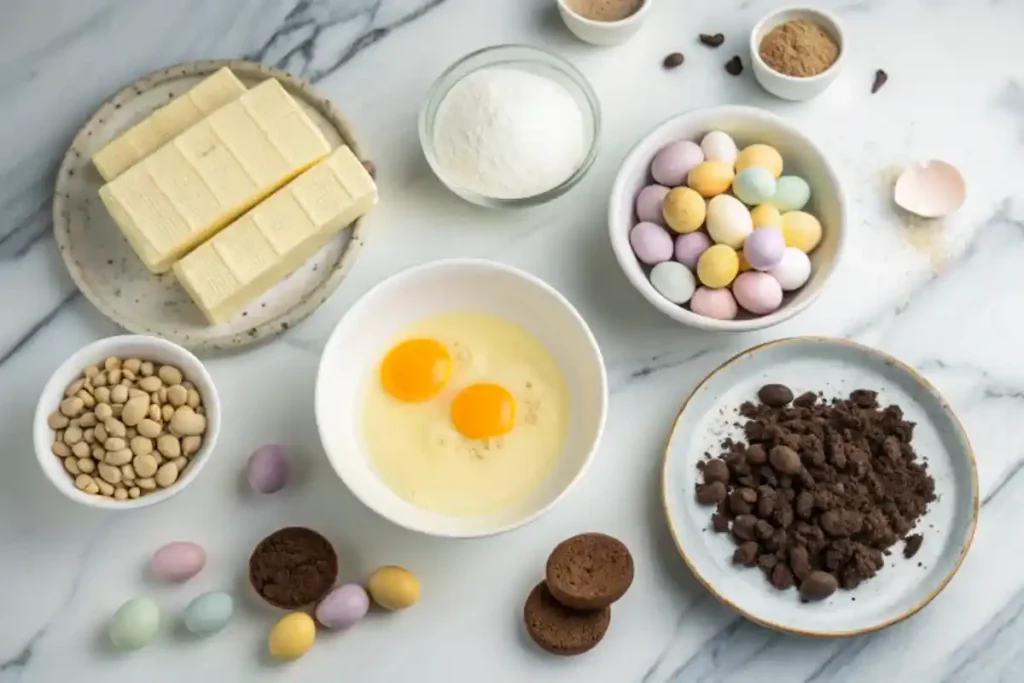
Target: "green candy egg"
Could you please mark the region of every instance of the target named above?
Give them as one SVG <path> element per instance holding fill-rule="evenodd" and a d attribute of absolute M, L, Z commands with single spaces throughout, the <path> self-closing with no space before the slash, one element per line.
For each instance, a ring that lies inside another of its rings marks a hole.
<path fill-rule="evenodd" d="M 768 203 L 777 207 L 781 212 L 796 211 L 803 209 L 809 201 L 811 192 L 808 184 L 803 178 L 796 176 L 783 176 L 778 179 L 775 192 Z"/>
<path fill-rule="evenodd" d="M 159 608 L 155 602 L 147 598 L 134 598 L 123 604 L 112 617 L 108 630 L 109 639 L 114 647 L 121 650 L 136 650 L 148 644 L 153 638 L 158 630 L 160 617 Z"/>
<path fill-rule="evenodd" d="M 776 194 L 777 182 L 775 177 L 770 170 L 759 166 L 750 166 L 737 173 L 732 187 L 734 195 L 746 204 L 751 205 L 756 205 L 766 202 Z"/>
<path fill-rule="evenodd" d="M 183 615 L 183 623 L 186 629 L 191 633 L 198 636 L 210 636 L 223 629 L 234 615 L 234 600 L 229 594 L 219 591 L 214 591 L 199 596 L 192 601 L 186 608 Z"/>

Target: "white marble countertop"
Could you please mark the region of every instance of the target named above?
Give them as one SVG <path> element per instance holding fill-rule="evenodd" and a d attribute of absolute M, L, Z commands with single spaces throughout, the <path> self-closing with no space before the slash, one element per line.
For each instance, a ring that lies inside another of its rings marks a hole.
<path fill-rule="evenodd" d="M 472 0 L 36 0 L 5 3 L 0 22 L 0 180 L 0 444 L 0 682 L 119 681 L 493 681 L 705 682 L 773 681 L 1018 681 L 1024 660 L 1024 577 L 1012 560 L 1024 556 L 1024 422 L 1019 416 L 1024 394 L 1018 290 L 1024 283 L 1024 40 L 1024 3 L 1003 0 L 829 0 L 854 43 L 844 76 L 824 97 L 805 105 L 783 104 L 760 91 L 749 73 L 729 78 L 721 65 L 744 45 L 747 31 L 777 0 L 660 1 L 643 32 L 625 47 L 596 50 L 574 41 L 555 19 L 553 0 L 490 1 Z M 50 237 L 49 202 L 55 168 L 74 131 L 107 95 L 147 71 L 191 59 L 241 56 L 261 59 L 313 79 L 350 117 L 379 167 L 382 203 L 369 220 L 372 235 L 342 288 L 313 317 L 272 343 L 207 360 L 224 400 L 226 426 L 218 455 L 192 487 L 165 505 L 130 514 L 108 514 L 76 506 L 55 492 L 34 463 L 29 426 L 37 394 L 55 365 L 87 341 L 119 332 L 74 291 Z M 945 392 L 968 428 L 978 456 L 984 507 L 973 551 L 948 589 L 920 615 L 878 634 L 828 642 L 780 634 L 749 624 L 704 592 L 685 569 L 664 525 L 657 488 L 665 437 L 679 405 L 696 382 L 726 357 L 761 340 L 796 334 L 842 335 L 876 345 L 918 367 Z M 319 447 L 312 414 L 313 381 L 320 348 L 340 314 L 376 281 L 409 265 L 453 255 L 492 258 L 526 269 L 561 289 L 591 324 L 609 364 L 612 390 L 608 428 L 598 457 L 585 480 L 554 511 L 533 525 L 497 538 L 465 542 L 435 540 L 403 532 L 361 507 L 329 470 Z M 823 297 L 796 320 L 764 333 L 730 337 L 702 335 L 674 325 L 641 299 L 618 270 L 606 238 L 604 201 L 620 160 L 634 141 L 659 121 L 681 110 L 725 102 L 766 106 L 802 126 L 827 149 L 842 171 L 853 202 L 849 250 Z M 414 116 L 429 84 L 452 60 L 473 49 L 507 41 L 544 46 L 574 61 L 591 80 L 603 103 L 603 151 L 588 177 L 565 198 L 533 211 L 500 216 L 464 204 L 433 179 L 418 149 Z M 349 633 L 323 638 L 305 658 L 285 668 L 268 666 L 260 654 L 272 617 L 245 608 L 225 633 L 203 643 L 186 643 L 168 633 L 144 651 L 117 658 L 102 648 L 102 623 L 123 600 L 140 592 L 156 596 L 171 615 L 199 591 L 236 586 L 254 541 L 285 523 L 308 524 L 325 532 L 342 547 L 343 575 L 353 579 L 381 563 L 398 562 L 418 572 L 426 590 L 419 608 L 367 621 Z M 625 539 L 637 559 L 637 579 L 602 646 L 586 656 L 561 661 L 531 648 L 521 631 L 521 604 L 555 541 L 582 530 L 602 530 Z M 931 156 L 959 163 L 970 183 L 968 202 L 956 217 L 928 229 L 894 215 L 886 197 L 894 166 Z M 240 493 L 240 468 L 253 446 L 270 441 L 290 443 L 301 462 L 300 481 L 275 498 L 255 502 Z M 175 590 L 146 586 L 140 568 L 157 545 L 176 539 L 194 539 L 209 548 L 209 568 L 191 584 Z M 717 52 L 696 44 L 697 33 L 722 31 L 729 41 Z M 686 53 L 685 66 L 666 73 L 660 60 L 677 49 Z M 868 92 L 876 68 L 887 70 L 890 81 L 876 96 Z"/>

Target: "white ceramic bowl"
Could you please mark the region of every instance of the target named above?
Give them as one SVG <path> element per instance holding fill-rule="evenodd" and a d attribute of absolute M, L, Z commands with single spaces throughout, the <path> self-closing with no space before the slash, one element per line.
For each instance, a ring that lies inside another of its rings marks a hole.
<path fill-rule="evenodd" d="M 213 380 L 201 362 L 191 353 L 179 345 L 159 338 L 140 335 L 124 335 L 101 339 L 86 346 L 67 359 L 53 374 L 43 389 L 36 408 L 33 426 L 33 440 L 37 459 L 44 473 L 59 491 L 72 500 L 90 507 L 121 510 L 142 508 L 165 501 L 178 493 L 196 479 L 209 460 L 215 448 L 221 426 L 221 405 Z M 105 359 L 112 356 L 141 359 L 175 366 L 181 370 L 185 378 L 193 383 L 201 395 L 207 419 L 207 430 L 201 448 L 192 458 L 183 475 L 172 486 L 132 499 L 121 501 L 97 495 L 91 495 L 77 489 L 73 477 L 64 468 L 62 459 L 52 453 L 54 433 L 47 424 L 47 417 L 57 409 L 64 396 L 65 389 L 81 376 L 86 367 L 96 364 L 102 366 Z"/>
<path fill-rule="evenodd" d="M 626 18 L 616 21 L 599 21 L 590 19 L 575 12 L 566 0 L 557 0 L 558 10 L 565 25 L 576 37 L 585 42 L 600 46 L 610 46 L 622 44 L 631 38 L 641 28 L 649 13 L 654 0 L 645 0 L 638 10 Z"/>
<path fill-rule="evenodd" d="M 789 7 L 772 12 L 761 19 L 755 26 L 750 35 L 751 60 L 756 80 L 768 92 L 782 99 L 793 101 L 801 101 L 808 100 L 824 92 L 837 78 L 844 62 L 847 49 L 845 37 L 840 24 L 834 16 L 825 11 L 809 7 Z M 807 20 L 819 25 L 832 36 L 839 48 L 839 53 L 835 62 L 823 72 L 811 77 L 792 77 L 771 69 L 760 57 L 760 45 L 763 38 L 776 27 L 787 22 L 801 19 Z"/>
<path fill-rule="evenodd" d="M 483 260 L 444 260 L 417 266 L 394 275 L 371 289 L 342 317 L 325 346 L 318 373 L 315 402 L 316 420 L 325 452 L 334 470 L 358 499 L 381 516 L 405 528 L 430 535 L 448 537 L 477 537 L 500 533 L 528 523 L 552 508 L 584 474 L 601 439 L 607 408 L 607 380 L 600 350 L 585 321 L 563 296 L 538 278 L 508 266 Z M 447 311 L 475 311 L 496 315 L 523 326 L 551 352 L 566 377 L 570 393 L 571 408 L 569 432 L 555 471 L 530 495 L 507 508 L 485 516 L 448 516 L 419 508 L 397 495 L 381 478 L 365 446 L 362 431 L 362 404 L 368 382 L 376 381 L 379 361 L 397 332 L 419 318 Z"/>
<path fill-rule="evenodd" d="M 611 243 L 617 259 L 629 282 L 657 309 L 678 322 L 704 330 L 741 332 L 766 328 L 783 322 L 806 308 L 822 291 L 841 254 L 846 228 L 846 199 L 837 173 L 820 148 L 797 129 L 779 117 L 758 108 L 736 106 L 723 106 L 695 110 L 672 118 L 658 126 L 632 149 L 622 164 L 612 188 L 609 209 L 609 228 Z M 812 275 L 803 288 L 786 295 L 780 308 L 768 315 L 756 317 L 743 313 L 736 320 L 720 320 L 698 315 L 666 299 L 650 283 L 644 267 L 639 263 L 630 246 L 628 236 L 635 221 L 635 198 L 640 189 L 650 182 L 649 165 L 657 151 L 670 142 L 686 139 L 698 142 L 708 131 L 721 130 L 732 136 L 740 148 L 753 143 L 765 143 L 778 149 L 784 160 L 784 174 L 797 174 L 806 179 L 811 188 L 811 201 L 805 209 L 820 220 L 823 230 L 822 241 L 811 255 Z"/>

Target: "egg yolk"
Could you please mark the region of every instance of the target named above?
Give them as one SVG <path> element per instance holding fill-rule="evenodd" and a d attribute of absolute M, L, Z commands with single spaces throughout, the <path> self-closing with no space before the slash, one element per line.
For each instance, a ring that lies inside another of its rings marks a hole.
<path fill-rule="evenodd" d="M 452 367 L 451 358 L 445 346 L 436 340 L 423 338 L 407 340 L 393 347 L 384 357 L 380 371 L 380 379 L 385 392 L 396 399 L 407 402 L 417 402 L 426 400 L 436 395 L 448 380 L 451 374 Z"/>
<path fill-rule="evenodd" d="M 466 387 L 455 397 L 451 405 L 451 420 L 456 429 L 464 436 L 470 439 L 483 439 L 501 436 L 511 431 L 515 421 L 516 403 L 510 392 L 500 385 L 489 383 L 478 383 Z"/>

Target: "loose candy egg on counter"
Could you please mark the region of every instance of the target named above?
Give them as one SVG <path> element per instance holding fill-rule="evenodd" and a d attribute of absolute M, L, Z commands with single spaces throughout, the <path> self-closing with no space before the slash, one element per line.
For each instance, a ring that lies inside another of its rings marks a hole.
<path fill-rule="evenodd" d="M 741 201 L 730 195 L 719 195 L 710 200 L 707 207 L 707 230 L 712 240 L 717 243 L 727 245 L 735 249 L 740 248 L 753 229 L 753 224 L 750 213 Z"/>
<path fill-rule="evenodd" d="M 718 161 L 705 161 L 691 170 L 687 177 L 686 184 L 705 198 L 717 196 L 727 191 L 733 182 L 735 175 L 732 165 L 726 162 Z"/>
<path fill-rule="evenodd" d="M 772 199 L 776 192 L 777 181 L 774 175 L 769 170 L 759 166 L 750 166 L 737 173 L 732 186 L 734 195 L 748 205 L 757 205 Z"/>
<path fill-rule="evenodd" d="M 706 134 L 702 140 L 700 146 L 704 154 L 705 160 L 714 161 L 721 161 L 733 166 L 737 158 L 738 152 L 737 145 L 729 135 L 721 131 L 713 131 Z"/>
<path fill-rule="evenodd" d="M 396 610 L 409 607 L 418 602 L 421 590 L 419 581 L 416 576 L 409 571 L 401 567 L 393 565 L 387 565 L 379 568 L 372 573 L 367 582 L 368 591 L 374 602 L 385 609 L 390 610 Z"/>
<path fill-rule="evenodd" d="M 690 301 L 690 307 L 691 311 L 700 315 L 721 320 L 732 320 L 738 315 L 738 306 L 730 290 L 725 288 L 716 289 L 705 287 L 700 287 L 696 291 Z"/>
<path fill-rule="evenodd" d="M 666 196 L 669 192 L 669 188 L 656 184 L 643 187 L 636 197 L 635 210 L 638 221 L 664 224 L 663 209 L 663 203 Z"/>
<path fill-rule="evenodd" d="M 206 554 L 204 549 L 196 543 L 190 542 L 172 542 L 161 547 L 154 553 L 150 565 L 150 570 L 153 576 L 164 581 L 180 583 L 189 580 L 201 571 L 206 561 Z"/>
<path fill-rule="evenodd" d="M 317 606 L 315 612 L 316 619 L 327 628 L 335 630 L 343 630 L 353 626 L 367 614 L 370 604 L 370 599 L 365 589 L 357 584 L 345 584 L 331 591 Z"/>
<path fill-rule="evenodd" d="M 641 222 L 632 228 L 629 237 L 630 244 L 639 261 L 648 265 L 654 265 L 672 258 L 674 247 L 673 241 L 666 230 L 660 226 L 649 222 Z"/>
<path fill-rule="evenodd" d="M 809 201 L 811 192 L 808 184 L 804 179 L 797 176 L 788 175 L 778 178 L 774 195 L 770 199 L 770 203 L 782 212 L 794 211 L 803 209 Z"/>
<path fill-rule="evenodd" d="M 745 241 L 743 248 L 743 254 L 750 266 L 757 270 L 767 270 L 776 265 L 781 261 L 786 246 L 782 231 L 774 227 L 764 226 L 755 229 Z"/>
<path fill-rule="evenodd" d="M 781 230 L 782 226 L 782 219 L 780 210 L 773 205 L 765 203 L 758 206 L 751 210 L 751 214 L 752 222 L 755 228 L 760 227 L 769 226 L 777 228 Z"/>
<path fill-rule="evenodd" d="M 254 451 L 247 462 L 247 479 L 253 490 L 259 493 L 268 494 L 274 493 L 282 489 L 287 483 L 291 474 L 291 463 L 287 448 L 281 445 L 272 444 L 262 446 Z"/>
<path fill-rule="evenodd" d="M 668 144 L 656 154 L 651 164 L 651 174 L 655 181 L 663 185 L 671 187 L 683 185 L 690 171 L 704 161 L 704 155 L 697 143 L 687 140 L 683 140 Z"/>
<path fill-rule="evenodd" d="M 766 272 L 778 281 L 783 291 L 794 291 L 805 285 L 811 275 L 812 267 L 809 257 L 802 251 L 794 247 L 787 247 L 780 262 Z"/>
<path fill-rule="evenodd" d="M 137 650 L 149 643 L 155 635 L 159 627 L 160 611 L 156 603 L 148 598 L 134 598 L 123 604 L 113 616 L 108 628 L 108 636 L 112 645 L 119 650 Z"/>
<path fill-rule="evenodd" d="M 735 249 L 723 244 L 715 244 L 707 249 L 699 258 L 697 268 L 697 274 L 701 283 L 707 287 L 714 288 L 723 288 L 729 285 L 737 275 L 739 267 L 739 259 Z"/>
<path fill-rule="evenodd" d="M 652 285 L 660 294 L 673 303 L 682 304 L 690 300 L 696 288 L 696 281 L 690 270 L 684 264 L 673 261 L 668 261 L 659 264 L 653 268 L 650 274 L 650 280 Z"/>
<path fill-rule="evenodd" d="M 306 653 L 314 643 L 316 631 L 314 620 L 307 614 L 303 612 L 292 612 L 282 617 L 273 627 L 268 638 L 268 650 L 271 657 L 278 660 L 293 660 L 297 659 Z"/>
<path fill-rule="evenodd" d="M 212 635 L 222 630 L 229 622 L 233 616 L 235 607 L 233 597 L 224 591 L 213 591 L 198 596 L 186 607 L 183 613 L 182 623 L 189 632 L 197 636 L 204 637 Z"/>
<path fill-rule="evenodd" d="M 704 231 L 697 231 L 691 233 L 683 234 L 676 237 L 675 244 L 675 259 L 692 270 L 696 268 L 699 258 L 712 244 L 710 237 Z"/>
<path fill-rule="evenodd" d="M 782 304 L 783 292 L 777 280 L 767 273 L 755 271 L 739 274 L 732 286 L 732 290 L 737 303 L 748 311 L 756 315 L 765 315 L 774 311 Z"/>
<path fill-rule="evenodd" d="M 786 245 L 790 247 L 795 247 L 806 253 L 813 251 L 821 241 L 822 235 L 822 227 L 817 218 L 805 212 L 799 211 L 793 211 L 782 214 L 782 230 Z"/>
<path fill-rule="evenodd" d="M 663 222 L 678 233 L 688 233 L 698 230 L 704 223 L 706 216 L 706 206 L 704 198 L 694 190 L 688 187 L 678 187 L 671 190 L 665 198 L 663 206 Z"/>
<path fill-rule="evenodd" d="M 783 169 L 783 159 L 780 153 L 774 148 L 765 144 L 752 144 L 741 151 L 737 157 L 734 170 L 738 173 L 749 167 L 758 166 L 769 170 L 777 179 L 781 176 Z"/>

